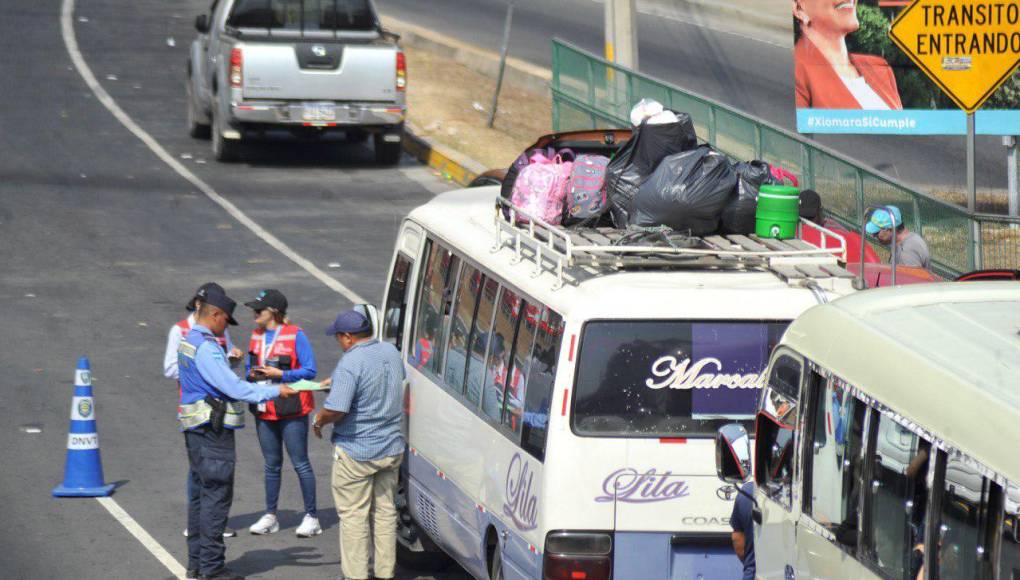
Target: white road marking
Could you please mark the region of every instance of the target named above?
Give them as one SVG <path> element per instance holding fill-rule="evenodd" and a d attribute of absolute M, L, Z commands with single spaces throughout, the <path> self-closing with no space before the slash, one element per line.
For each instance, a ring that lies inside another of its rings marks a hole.
<path fill-rule="evenodd" d="M 98 497 L 98 502 L 137 539 L 178 579 L 184 580 L 186 575 L 186 569 L 170 554 L 113 499 L 109 497 Z"/>
<path fill-rule="evenodd" d="M 96 97 L 122 125 L 143 142 L 154 154 L 175 171 L 257 236 L 328 287 L 356 304 L 368 302 L 348 287 L 324 272 L 246 215 L 231 202 L 223 197 L 174 158 L 150 135 L 125 113 L 98 81 L 82 55 L 77 42 L 73 26 L 74 0 L 62 0 L 61 31 L 66 49 L 76 70 Z M 111 497 L 101 497 L 96 500 L 162 564 L 178 579 L 184 580 L 187 570 Z"/>
<path fill-rule="evenodd" d="M 80 52 L 73 27 L 74 0 L 64 0 L 62 7 L 61 29 L 64 42 L 68 53 L 76 69 L 86 84 L 99 100 L 121 124 L 144 143 L 156 156 L 257 236 L 328 287 L 355 304 L 368 303 L 365 299 L 345 285 L 329 275 L 292 249 L 249 217 L 192 172 L 166 151 L 159 143 L 124 112 L 110 95 L 99 83 Z"/>

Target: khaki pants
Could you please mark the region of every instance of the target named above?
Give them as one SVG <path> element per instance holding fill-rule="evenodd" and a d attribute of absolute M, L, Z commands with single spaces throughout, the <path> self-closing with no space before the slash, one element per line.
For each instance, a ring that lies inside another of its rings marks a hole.
<path fill-rule="evenodd" d="M 335 504 L 340 520 L 340 547 L 342 573 L 348 579 L 365 580 L 371 577 L 369 570 L 369 555 L 370 545 L 374 547 L 374 576 L 378 578 L 391 578 L 395 575 L 397 510 L 394 504 L 402 455 L 396 455 L 377 460 L 364 462 L 353 459 L 339 447 L 335 447 L 332 480 L 332 490 Z"/>

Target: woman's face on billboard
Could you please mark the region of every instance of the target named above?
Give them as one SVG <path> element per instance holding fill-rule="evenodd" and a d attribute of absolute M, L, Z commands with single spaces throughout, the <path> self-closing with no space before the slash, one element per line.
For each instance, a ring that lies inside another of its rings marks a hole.
<path fill-rule="evenodd" d="M 809 27 L 816 31 L 843 34 L 848 34 L 856 31 L 859 27 L 856 9 L 857 0 L 794 0 L 794 14 L 803 27 Z"/>

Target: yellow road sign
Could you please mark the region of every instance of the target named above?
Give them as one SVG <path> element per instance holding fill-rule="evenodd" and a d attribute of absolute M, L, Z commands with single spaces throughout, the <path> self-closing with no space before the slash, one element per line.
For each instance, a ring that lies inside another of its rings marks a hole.
<path fill-rule="evenodd" d="M 892 24 L 889 34 L 892 40 L 962 109 L 972 114 L 1009 78 L 1020 63 L 1020 0 L 916 0 L 902 11 Z"/>

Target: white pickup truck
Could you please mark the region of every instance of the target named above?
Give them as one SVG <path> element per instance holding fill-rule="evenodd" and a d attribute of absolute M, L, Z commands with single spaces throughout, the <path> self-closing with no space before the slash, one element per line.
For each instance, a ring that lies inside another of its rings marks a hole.
<path fill-rule="evenodd" d="M 234 161 L 244 140 L 269 134 L 282 128 L 300 136 L 316 137 L 332 131 L 341 132 L 350 140 L 359 140 L 373 134 L 376 160 L 383 164 L 395 164 L 400 159 L 406 106 L 406 67 L 404 53 L 396 43 L 397 37 L 382 29 L 372 0 L 213 0 L 208 14 L 200 14 L 194 23 L 199 35 L 192 44 L 188 64 L 188 126 L 192 137 L 211 138 L 214 155 L 220 161 Z"/>

